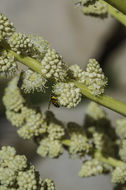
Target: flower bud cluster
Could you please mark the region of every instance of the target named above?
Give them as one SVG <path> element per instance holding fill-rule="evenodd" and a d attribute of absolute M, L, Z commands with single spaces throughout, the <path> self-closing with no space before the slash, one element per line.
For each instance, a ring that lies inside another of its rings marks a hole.
<path fill-rule="evenodd" d="M 47 190 L 47 188 L 48 186 L 48 189 L 55 190 L 55 187 L 53 181 L 49 179 L 47 179 L 44 181 L 41 179 L 39 174 L 31 163 L 29 164 L 26 157 L 22 155 L 16 155 L 16 152 L 14 148 L 9 146 L 3 146 L 1 150 L 0 151 L 0 189 L 3 190 L 26 190 Z"/>
<path fill-rule="evenodd" d="M 31 41 L 25 34 L 17 33 L 16 32 L 9 38 L 8 42 L 12 50 L 16 52 L 18 54 L 22 54 L 29 55 L 33 53 L 34 47 L 33 43 Z"/>
<path fill-rule="evenodd" d="M 30 93 L 35 91 L 40 92 L 45 92 L 45 85 L 47 81 L 42 75 L 35 72 L 29 69 L 25 71 L 24 71 L 22 75 L 21 73 L 21 77 L 20 75 L 22 83 L 21 85 L 21 89 L 23 89 L 25 93 Z"/>
<path fill-rule="evenodd" d="M 84 80 L 86 80 L 85 83 L 87 87 L 88 87 L 92 94 L 97 96 L 104 93 L 104 89 L 107 84 L 107 80 L 108 81 L 103 72 L 98 62 L 94 59 L 89 59 L 89 62 L 86 69 L 85 76 L 86 79 Z"/>
<path fill-rule="evenodd" d="M 34 45 L 34 49 L 35 49 L 34 55 L 32 55 L 32 56 L 40 61 L 43 59 L 46 53 L 50 46 L 51 45 L 47 42 L 49 41 L 44 40 L 41 36 L 35 35 L 29 35 L 28 37 Z"/>
<path fill-rule="evenodd" d="M 17 127 L 19 127 L 18 132 L 19 136 L 20 136 L 25 139 L 29 139 L 35 136 L 41 135 L 41 134 L 46 132 L 46 124 L 44 120 L 43 119 L 41 114 L 36 112 L 36 111 L 31 109 L 26 106 L 25 105 L 25 101 L 18 87 L 17 86 L 18 81 L 18 77 L 15 77 L 9 84 L 5 91 L 5 94 L 3 98 L 4 106 L 5 104 L 7 117 L 11 122 L 11 123 Z"/>
<path fill-rule="evenodd" d="M 108 12 L 108 10 L 107 5 L 102 3 L 98 1 L 94 2 L 96 3 L 90 4 L 88 6 L 84 6 L 83 9 L 83 13 L 86 15 L 90 15 L 99 17 L 103 18 L 107 16 Z"/>
<path fill-rule="evenodd" d="M 9 37 L 14 33 L 15 29 L 13 23 L 9 21 L 7 17 L 5 17 L 1 12 L 0 14 L 0 41 L 3 39 L 5 39 Z"/>
<path fill-rule="evenodd" d="M 53 85 L 53 93 L 57 96 L 58 102 L 60 105 L 65 107 L 70 108 L 77 106 L 77 105 L 81 100 L 81 94 L 80 89 L 75 86 L 74 83 L 71 82 L 67 83 L 59 82 L 61 83 L 57 83 L 54 87 Z"/>
<path fill-rule="evenodd" d="M 15 112 L 19 112 L 22 108 L 24 105 L 25 100 L 24 99 L 21 94 L 19 88 L 17 87 L 18 77 L 16 77 L 10 81 L 8 86 L 5 90 L 5 94 L 3 98 L 3 102 L 7 110 Z"/>
<path fill-rule="evenodd" d="M 67 65 L 63 60 L 63 59 L 54 49 L 48 48 L 48 49 L 44 57 L 41 62 L 42 68 L 42 73 L 45 77 L 49 79 L 49 78 L 53 78 L 57 81 L 61 81 L 65 80 L 65 78 L 67 74 Z"/>
<path fill-rule="evenodd" d="M 112 182 L 115 183 L 119 183 L 123 184 L 126 183 L 126 164 L 123 164 L 123 165 L 116 167 L 114 171 L 112 173 Z"/>
<path fill-rule="evenodd" d="M 92 148 L 92 144 L 89 141 L 85 133 L 84 132 L 83 128 L 77 124 L 72 122 L 70 122 L 69 124 L 68 122 L 67 131 L 68 129 L 68 134 L 70 138 L 71 143 L 70 144 L 69 151 L 70 155 L 78 155 L 80 157 L 84 156 L 90 152 Z"/>
<path fill-rule="evenodd" d="M 43 185 L 44 187 L 44 189 L 49 190 L 55 190 L 55 186 L 53 181 L 52 180 L 47 178 L 47 180 L 46 178 Z M 43 190 L 43 189 L 42 188 L 42 190 Z"/>
<path fill-rule="evenodd" d="M 122 139 L 126 138 L 126 119 L 118 119 L 116 122 L 116 126 L 117 124 L 116 129 L 116 134 Z"/>
<path fill-rule="evenodd" d="M 37 149 L 37 153 L 41 156 L 44 157 L 49 156 L 51 158 L 55 158 L 59 156 L 63 153 L 63 149 L 62 144 L 60 141 L 61 140 L 52 140 L 48 137 L 43 137 L 45 138 L 41 138 L 43 139 L 39 142 L 40 144 Z"/>
<path fill-rule="evenodd" d="M 104 168 L 103 167 L 101 162 L 95 159 L 87 161 L 84 162 L 82 167 L 79 173 L 79 176 L 82 177 L 96 176 L 103 173 Z"/>
<path fill-rule="evenodd" d="M 46 124 L 43 119 L 41 114 L 39 113 L 35 113 L 37 112 L 33 113 L 30 115 L 29 116 L 26 120 L 25 124 L 24 124 L 19 128 L 17 132 L 18 132 L 19 136 L 23 138 L 24 139 L 30 139 L 36 136 L 38 136 L 46 132 L 46 128 L 47 128 Z"/>
<path fill-rule="evenodd" d="M 91 102 L 88 106 L 87 113 L 92 119 L 97 120 L 102 120 L 107 117 L 106 112 L 100 108 L 100 107 L 97 103 L 93 102 Z"/>
<path fill-rule="evenodd" d="M 39 143 L 38 150 L 37 148 L 37 153 L 43 157 L 44 157 L 48 156 L 52 158 L 60 156 L 60 154 L 62 154 L 63 153 L 62 140 L 65 136 L 66 135 L 65 133 L 65 129 L 62 123 L 61 122 L 59 123 L 58 121 L 52 113 L 53 112 L 46 112 L 45 115 L 45 119 L 47 122 L 48 123 L 47 128 L 47 133 L 40 139 L 38 143 Z"/>
<path fill-rule="evenodd" d="M 85 71 L 84 71 L 77 65 L 73 65 L 69 67 L 70 71 L 72 71 L 73 78 L 79 82 L 84 83 L 85 83 Z"/>
<path fill-rule="evenodd" d="M 15 74 L 15 72 L 17 68 L 17 64 L 14 58 L 14 56 L 8 54 L 7 51 L 3 51 L 5 52 L 0 53 L 0 75 L 3 76 L 7 76 L 5 75 L 9 76 L 7 75 L 11 76 L 14 72 Z"/>

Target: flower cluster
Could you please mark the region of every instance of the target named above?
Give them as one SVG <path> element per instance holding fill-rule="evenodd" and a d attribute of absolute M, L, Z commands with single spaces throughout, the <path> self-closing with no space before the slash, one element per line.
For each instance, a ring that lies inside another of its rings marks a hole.
<path fill-rule="evenodd" d="M 34 50 L 35 48 L 34 54 L 31 56 L 39 60 L 40 61 L 43 59 L 47 51 L 50 46 L 51 45 L 47 42 L 49 41 L 44 40 L 43 37 L 35 35 L 28 35 L 28 37 L 34 45 Z"/>
<path fill-rule="evenodd" d="M 126 164 L 123 164 L 123 165 L 116 167 L 116 168 L 112 173 L 112 182 L 115 183 L 120 183 L 122 184 L 126 183 Z"/>
<path fill-rule="evenodd" d="M 14 72 L 15 74 L 15 72 L 17 68 L 17 64 L 14 58 L 14 56 L 8 54 L 7 51 L 3 51 L 5 52 L 1 52 L 0 55 L 0 75 L 4 77 L 5 76 L 11 76 Z"/>
<path fill-rule="evenodd" d="M 6 111 L 7 117 L 11 122 L 14 125 L 20 129 L 18 129 L 18 133 L 22 138 L 27 139 L 29 139 L 33 137 L 33 136 L 37 136 L 39 133 L 39 135 L 45 132 L 46 130 L 46 124 L 42 118 L 42 115 L 34 110 L 27 107 L 25 103 L 25 100 L 21 94 L 20 90 L 17 86 L 18 81 L 18 77 L 15 77 L 9 84 L 5 91 L 5 95 L 3 98 L 4 105 L 6 106 Z"/>
<path fill-rule="evenodd" d="M 27 55 L 32 54 L 33 50 L 33 46 L 34 47 L 32 42 L 31 41 L 25 34 L 18 33 L 14 32 L 16 33 L 12 33 L 14 34 L 9 38 L 8 42 L 10 46 L 13 51 L 17 52 L 17 54 L 25 54 Z"/>
<path fill-rule="evenodd" d="M 107 84 L 108 81 L 103 72 L 102 69 L 99 64 L 95 59 L 89 59 L 89 62 L 86 69 L 85 76 L 86 80 L 85 78 L 85 83 L 86 85 L 89 89 L 93 95 L 99 95 L 104 93 L 104 89 Z"/>
<path fill-rule="evenodd" d="M 25 71 L 21 74 L 20 79 L 22 83 L 21 85 L 21 89 L 23 89 L 25 93 L 35 92 L 34 91 L 36 90 L 38 92 L 45 92 L 45 85 L 47 81 L 42 75 L 35 72 L 29 69 Z"/>
<path fill-rule="evenodd" d="M 92 159 L 94 160 L 90 160 L 85 162 L 84 163 L 79 173 L 79 176 L 82 177 L 96 176 L 100 174 L 102 174 L 104 169 L 103 168 L 103 164 L 99 161 L 95 159 Z"/>
<path fill-rule="evenodd" d="M 0 151 L 0 189 L 2 190 L 6 189 L 4 190 L 23 190 L 45 190 L 49 189 L 50 190 L 55 190 L 55 186 L 52 180 L 51 180 L 47 178 L 44 182 L 41 178 L 38 172 L 36 171 L 34 166 L 30 163 L 28 163 L 27 159 L 25 156 L 16 154 L 16 150 L 13 147 L 9 146 L 3 146 L 1 150 Z"/>
<path fill-rule="evenodd" d="M 78 82 L 85 83 L 85 71 L 84 71 L 77 65 L 73 65 L 69 67 L 70 71 L 72 71 L 72 75 L 73 79 L 77 80 Z"/>
<path fill-rule="evenodd" d="M 67 74 L 67 65 L 63 60 L 62 56 L 57 53 L 54 49 L 49 48 L 46 53 L 44 57 L 41 62 L 42 68 L 42 74 L 48 78 L 53 78 L 57 81 L 61 81 L 65 80 L 65 78 Z"/>
<path fill-rule="evenodd" d="M 92 145 L 89 141 L 82 127 L 75 123 L 69 122 L 67 128 L 68 134 L 70 138 L 71 143 L 70 144 L 69 151 L 70 155 L 74 155 L 72 156 L 79 155 L 77 156 L 82 157 L 89 153 L 92 149 Z"/>
<path fill-rule="evenodd" d="M 10 81 L 8 86 L 5 90 L 5 94 L 3 98 L 4 105 L 5 105 L 7 110 L 12 111 L 17 113 L 18 112 L 23 108 L 25 100 L 24 99 L 20 92 L 19 88 L 17 87 L 18 77 L 15 77 L 14 79 Z"/>
<path fill-rule="evenodd" d="M 57 97 L 59 104 L 62 106 L 69 108 L 75 107 L 81 100 L 81 94 L 80 89 L 75 86 L 73 82 L 66 83 L 60 82 L 53 86 L 53 92 Z"/>
<path fill-rule="evenodd" d="M 9 37 L 13 34 L 15 30 L 14 26 L 12 22 L 8 20 L 8 18 L 1 13 L 0 14 L 0 41 L 3 39 L 5 39 Z"/>
<path fill-rule="evenodd" d="M 39 145 L 37 151 L 37 153 L 43 157 L 46 157 L 48 155 L 52 158 L 57 157 L 61 154 L 63 153 L 62 139 L 65 137 L 65 130 L 64 125 L 60 122 L 58 122 L 58 121 L 52 113 L 53 112 L 46 112 L 44 117 L 47 122 L 47 132 L 42 138 L 38 140 Z"/>

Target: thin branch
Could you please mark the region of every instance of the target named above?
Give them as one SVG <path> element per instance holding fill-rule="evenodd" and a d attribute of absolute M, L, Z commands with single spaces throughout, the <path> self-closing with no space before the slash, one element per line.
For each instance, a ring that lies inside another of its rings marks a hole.
<path fill-rule="evenodd" d="M 114 7 L 121 12 L 126 15 L 126 0 L 102 0 L 108 3 L 109 4 Z"/>
<path fill-rule="evenodd" d="M 101 3 L 106 4 L 108 8 L 108 12 L 120 22 L 124 25 L 126 26 L 126 14 L 122 14 L 124 13 L 118 10 L 110 4 L 109 5 L 108 0 L 103 1 L 105 0 L 100 0 Z M 120 1 L 121 3 L 121 0 Z"/>

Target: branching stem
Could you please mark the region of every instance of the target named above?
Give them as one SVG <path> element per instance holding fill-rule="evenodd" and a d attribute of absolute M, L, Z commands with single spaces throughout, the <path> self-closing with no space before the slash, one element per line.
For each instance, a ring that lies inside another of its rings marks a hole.
<path fill-rule="evenodd" d="M 73 81 L 77 87 L 81 89 L 82 94 L 89 99 L 98 103 L 116 112 L 122 114 L 120 115 L 126 116 L 126 103 L 120 101 L 111 97 L 106 95 L 96 96 L 92 95 L 88 88 L 84 85 L 78 82 L 74 81 Z M 8 50 L 10 54 L 14 56 L 16 60 L 22 63 L 27 66 L 34 71 L 41 74 L 42 67 L 40 63 L 36 60 L 27 56 L 28 57 L 24 57 L 20 55 L 19 55 L 13 51 L 12 50 Z"/>

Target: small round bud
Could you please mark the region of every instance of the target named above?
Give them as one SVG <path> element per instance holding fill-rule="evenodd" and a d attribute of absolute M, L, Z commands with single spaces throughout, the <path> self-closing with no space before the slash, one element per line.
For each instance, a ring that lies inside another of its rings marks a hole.
<path fill-rule="evenodd" d="M 0 12 L 0 41 L 3 39 L 5 39 L 9 37 L 14 33 L 15 29 L 13 23 L 9 21 L 7 17 L 6 17 L 2 14 Z"/>

